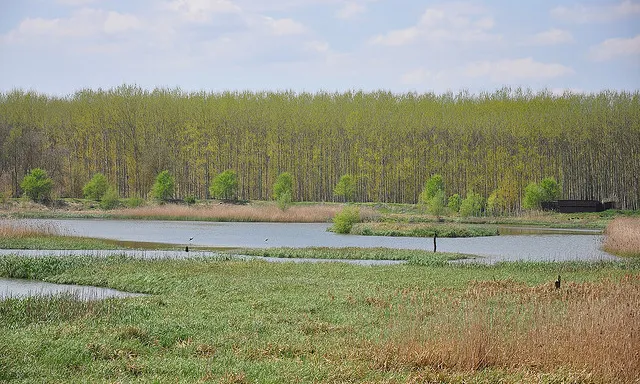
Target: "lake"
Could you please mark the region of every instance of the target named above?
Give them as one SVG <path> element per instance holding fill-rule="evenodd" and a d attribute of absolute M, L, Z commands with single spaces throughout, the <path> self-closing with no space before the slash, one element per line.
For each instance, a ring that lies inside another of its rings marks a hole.
<path fill-rule="evenodd" d="M 383 247 L 388 248 L 433 250 L 433 239 L 426 238 L 341 235 L 326 231 L 330 224 L 322 223 L 249 223 L 224 222 L 162 221 L 82 219 L 52 220 L 30 219 L 24 222 L 37 224 L 54 225 L 65 234 L 135 242 L 151 242 L 175 245 L 177 250 L 182 250 L 187 245 L 195 246 L 229 248 L 314 247 L 359 247 L 366 248 Z M 596 260 L 618 260 L 618 258 L 601 250 L 602 235 L 588 229 L 577 235 L 575 230 L 568 230 L 570 234 L 563 234 L 562 230 L 541 229 L 542 234 L 532 234 L 532 229 L 528 228 L 521 234 L 471 238 L 437 238 L 438 251 L 471 254 L 484 257 L 486 262 L 525 260 L 541 261 Z"/>

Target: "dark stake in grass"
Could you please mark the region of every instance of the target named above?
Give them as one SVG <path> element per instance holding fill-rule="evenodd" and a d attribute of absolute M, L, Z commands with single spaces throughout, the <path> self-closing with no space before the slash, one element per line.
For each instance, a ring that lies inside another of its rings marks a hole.
<path fill-rule="evenodd" d="M 555 289 L 560 289 L 561 283 L 561 279 L 560 275 L 558 275 L 558 279 L 555 282 Z"/>

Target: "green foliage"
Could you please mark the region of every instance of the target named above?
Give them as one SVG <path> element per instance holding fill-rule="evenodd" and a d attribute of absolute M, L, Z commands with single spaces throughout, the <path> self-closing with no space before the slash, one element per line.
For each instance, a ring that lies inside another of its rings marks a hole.
<path fill-rule="evenodd" d="M 0 204 L 2 204 L 6 203 L 7 199 L 7 198 L 3 192 L 1 190 L 0 192 Z"/>
<path fill-rule="evenodd" d="M 447 206 L 450 211 L 453 212 L 457 213 L 459 212 L 462 201 L 462 199 L 459 194 L 455 194 L 449 197 Z"/>
<path fill-rule="evenodd" d="M 333 192 L 335 196 L 342 197 L 344 201 L 352 201 L 355 196 L 356 188 L 355 178 L 351 174 L 342 175 L 339 181 L 336 185 Z"/>
<path fill-rule="evenodd" d="M 184 198 L 185 203 L 188 205 L 192 205 L 196 203 L 196 197 L 192 195 L 189 195 Z"/>
<path fill-rule="evenodd" d="M 352 206 L 347 206 L 335 215 L 333 221 L 333 231 L 337 233 L 344 234 L 349 234 L 353 225 L 360 222 L 360 213 L 359 208 Z"/>
<path fill-rule="evenodd" d="M 464 217 L 475 216 L 481 216 L 484 209 L 484 198 L 476 192 L 469 191 L 466 198 L 462 201 L 459 213 Z"/>
<path fill-rule="evenodd" d="M 504 211 L 506 204 L 505 200 L 502 197 L 497 190 L 491 194 L 487 200 L 486 206 L 486 210 L 487 214 L 495 216 L 502 214 Z"/>
<path fill-rule="evenodd" d="M 439 217 L 445 213 L 445 192 L 440 188 L 430 200 L 428 205 L 429 213 L 435 216 Z"/>
<path fill-rule="evenodd" d="M 561 194 L 561 190 L 560 186 L 556 180 L 552 177 L 548 177 L 543 179 L 540 183 L 541 192 L 542 196 L 542 202 L 548 202 L 560 199 Z"/>
<path fill-rule="evenodd" d="M 288 172 L 284 172 L 279 175 L 274 184 L 273 189 L 273 196 L 277 201 L 283 193 L 289 192 L 293 197 L 293 176 Z"/>
<path fill-rule="evenodd" d="M 30 171 L 23 179 L 20 185 L 21 188 L 30 199 L 36 202 L 43 202 L 49 200 L 53 186 L 53 180 L 49 178 L 46 172 L 38 167 Z"/>
<path fill-rule="evenodd" d="M 289 191 L 285 191 L 285 192 L 281 194 L 279 198 L 277 200 L 278 207 L 283 211 L 284 211 L 291 205 L 292 201 L 291 194 Z"/>
<path fill-rule="evenodd" d="M 114 209 L 119 206 L 120 202 L 118 192 L 114 186 L 109 186 L 103 196 L 100 202 L 100 208 L 105 210 L 109 210 Z"/>
<path fill-rule="evenodd" d="M 107 191 L 109 187 L 107 179 L 102 173 L 96 173 L 92 178 L 83 188 L 83 194 L 85 198 L 100 201 Z"/>
<path fill-rule="evenodd" d="M 539 185 L 534 182 L 530 182 L 525 189 L 525 194 L 523 202 L 523 208 L 533 210 L 541 208 L 541 204 L 543 200 L 543 192 Z"/>
<path fill-rule="evenodd" d="M 233 200 L 237 199 L 238 180 L 236 172 L 232 170 L 226 170 L 216 176 L 213 180 L 209 189 L 211 195 L 215 198 L 227 200 Z"/>
<path fill-rule="evenodd" d="M 175 180 L 173 176 L 166 170 L 161 172 L 157 176 L 151 192 L 153 198 L 159 200 L 164 201 L 168 200 L 173 196 L 175 187 Z"/>
<path fill-rule="evenodd" d="M 124 200 L 124 205 L 129 208 L 136 208 L 141 206 L 145 204 L 145 200 L 139 197 L 135 196 Z"/>
<path fill-rule="evenodd" d="M 438 174 L 434 174 L 425 184 L 419 198 L 420 202 L 424 204 L 429 205 L 431 201 L 438 192 L 439 191 L 444 191 L 444 182 L 442 176 Z"/>

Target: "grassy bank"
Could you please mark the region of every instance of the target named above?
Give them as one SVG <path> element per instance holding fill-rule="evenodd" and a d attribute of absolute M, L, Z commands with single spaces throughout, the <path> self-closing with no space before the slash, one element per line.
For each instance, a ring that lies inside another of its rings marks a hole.
<path fill-rule="evenodd" d="M 0 221 L 0 249 L 42 249 L 65 250 L 82 250 L 91 249 L 96 250 L 121 249 L 127 248 L 114 242 L 107 240 L 70 236 L 64 233 L 58 228 L 50 224 L 34 223 L 28 223 L 12 220 Z"/>
<path fill-rule="evenodd" d="M 640 342 L 640 266 L 637 262 L 617 263 L 520 263 L 491 266 L 448 265 L 434 262 L 427 266 L 360 267 L 342 264 L 280 264 L 211 260 L 135 260 L 124 258 L 50 258 L 30 259 L 5 257 L 0 259 L 0 276 L 28 276 L 55 282 L 91 284 L 152 295 L 145 297 L 85 303 L 70 298 L 1 300 L 0 308 L 0 381 L 25 382 L 210 382 L 234 383 L 365 382 L 411 383 L 438 382 L 471 383 L 520 382 L 530 383 L 585 382 L 593 383 L 634 382 L 640 375 L 637 347 Z M 556 291 L 552 284 L 558 274 L 562 275 L 562 288 Z"/>
<path fill-rule="evenodd" d="M 450 238 L 465 237 L 492 236 L 498 235 L 498 228 L 494 225 L 455 224 L 425 223 L 394 223 L 383 222 L 379 223 L 360 223 L 353 226 L 350 233 L 356 235 L 386 236 L 421 237 L 433 237 L 435 233 L 439 237 L 446 237 Z"/>
<path fill-rule="evenodd" d="M 605 239 L 603 247 L 606 251 L 617 255 L 631 257 L 640 257 L 640 218 L 617 218 L 610 223 L 606 229 L 605 234 Z"/>
<path fill-rule="evenodd" d="M 275 202 L 253 201 L 246 204 L 228 204 L 212 200 L 201 200 L 192 205 L 180 204 L 160 204 L 148 201 L 139 201 L 142 206 L 109 210 L 101 210 L 95 201 L 79 199 L 60 199 L 56 205 L 46 206 L 26 201 L 22 199 L 9 199 L 8 203 L 0 205 L 0 217 L 21 218 L 90 218 L 155 220 L 226 221 L 270 222 L 329 222 L 345 205 L 336 203 L 297 202 L 284 211 L 279 208 Z M 550 212 L 521 212 L 503 216 L 461 217 L 457 215 L 438 217 L 427 214 L 416 204 L 369 203 L 355 203 L 365 215 L 368 222 L 404 224 L 433 224 L 443 222 L 448 224 L 481 226 L 510 225 L 561 228 L 584 228 L 603 229 L 616 217 L 640 217 L 640 211 L 619 211 L 613 210 L 596 213 L 581 213 L 565 214 Z"/>

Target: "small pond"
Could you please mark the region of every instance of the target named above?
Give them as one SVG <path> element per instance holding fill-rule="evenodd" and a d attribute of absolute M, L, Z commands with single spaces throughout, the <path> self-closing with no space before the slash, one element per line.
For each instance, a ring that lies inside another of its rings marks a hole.
<path fill-rule="evenodd" d="M 141 294 L 124 292 L 107 288 L 61 284 L 56 284 L 33 280 L 15 279 L 0 278 L 0 299 L 13 298 L 18 298 L 32 296 L 46 296 L 66 294 L 81 300 L 98 300 L 115 297 L 118 298 L 144 296 Z"/>

